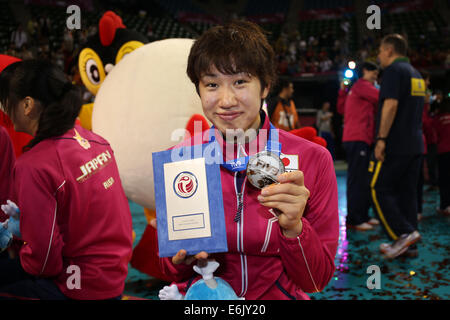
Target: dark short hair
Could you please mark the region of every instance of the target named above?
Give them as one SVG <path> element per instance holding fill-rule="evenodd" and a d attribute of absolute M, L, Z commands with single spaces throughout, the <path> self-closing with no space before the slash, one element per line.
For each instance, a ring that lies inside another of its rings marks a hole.
<path fill-rule="evenodd" d="M 388 35 L 387 35 L 382 39 L 381 44 L 387 44 L 392 46 L 394 50 L 394 52 L 400 55 L 405 56 L 407 55 L 408 46 L 407 41 L 402 35 L 398 34 L 390 34 Z"/>
<path fill-rule="evenodd" d="M 283 88 L 288 88 L 292 82 L 292 81 L 285 79 L 279 79 L 278 82 L 280 90 L 285 89 Z"/>
<path fill-rule="evenodd" d="M 212 67 L 216 67 L 219 72 L 226 74 L 234 74 L 242 72 L 248 73 L 258 78 L 261 84 L 262 89 L 273 84 L 276 78 L 276 65 L 274 52 L 266 37 L 265 32 L 257 25 L 248 21 L 233 21 L 223 26 L 216 26 L 211 28 L 202 34 L 194 43 L 190 51 L 188 59 L 187 74 L 190 79 L 195 85 L 198 93 L 198 87 L 200 79 L 204 74 L 210 71 Z"/>
<path fill-rule="evenodd" d="M 358 75 L 361 79 L 363 76 L 363 70 L 372 71 L 379 70 L 379 69 L 378 65 L 369 61 L 365 61 L 359 66 L 358 71 Z"/>
<path fill-rule="evenodd" d="M 278 94 L 284 89 L 289 87 L 291 83 L 294 83 L 290 80 L 282 78 L 278 78 L 276 84 L 276 88 L 274 88 L 274 91 L 277 95 Z"/>
<path fill-rule="evenodd" d="M 369 61 L 366 61 L 362 63 L 361 68 L 363 70 L 374 71 L 379 69 L 378 65 Z"/>

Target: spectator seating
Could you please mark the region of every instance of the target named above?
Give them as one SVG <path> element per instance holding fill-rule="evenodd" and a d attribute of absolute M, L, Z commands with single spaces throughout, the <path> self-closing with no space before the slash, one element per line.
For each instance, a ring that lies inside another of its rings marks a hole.
<path fill-rule="evenodd" d="M 8 1 L 4 0 L 0 0 L 0 13 L 1 11 L 0 20 L 0 53 L 6 51 L 9 46 L 12 32 L 17 28 L 17 23 L 14 21 L 12 12 L 11 12 Z"/>

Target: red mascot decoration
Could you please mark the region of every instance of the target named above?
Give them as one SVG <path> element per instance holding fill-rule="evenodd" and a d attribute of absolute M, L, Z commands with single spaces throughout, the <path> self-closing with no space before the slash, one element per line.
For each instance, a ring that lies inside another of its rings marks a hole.
<path fill-rule="evenodd" d="M 303 128 L 291 130 L 289 132 L 295 135 L 320 145 L 326 148 L 327 146 L 326 140 L 321 137 L 317 136 L 317 130 L 313 127 L 303 127 Z"/>

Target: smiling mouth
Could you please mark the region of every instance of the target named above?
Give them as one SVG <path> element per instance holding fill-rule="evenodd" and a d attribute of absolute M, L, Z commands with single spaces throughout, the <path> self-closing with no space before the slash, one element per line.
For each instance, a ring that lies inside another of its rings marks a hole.
<path fill-rule="evenodd" d="M 217 116 L 223 120 L 228 121 L 234 120 L 242 114 L 241 112 L 232 112 L 228 113 L 218 113 Z"/>

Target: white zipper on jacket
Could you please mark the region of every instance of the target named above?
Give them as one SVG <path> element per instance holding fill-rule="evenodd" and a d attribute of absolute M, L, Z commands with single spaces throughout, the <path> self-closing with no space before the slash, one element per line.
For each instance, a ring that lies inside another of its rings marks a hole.
<path fill-rule="evenodd" d="M 243 218 L 244 206 L 243 199 L 247 177 L 245 177 L 241 188 L 241 192 L 238 192 L 237 187 L 237 176 L 238 172 L 235 172 L 234 179 L 234 183 L 237 200 L 237 211 L 239 208 L 240 216 L 237 222 L 237 251 L 240 252 L 241 268 L 241 293 L 238 295 L 241 297 L 245 295 L 247 291 L 248 284 L 247 265 L 247 256 L 243 253 L 244 249 L 243 236 Z"/>
<path fill-rule="evenodd" d="M 57 204 L 56 198 L 55 200 L 56 204 L 55 205 L 54 215 L 53 217 L 52 230 L 50 235 L 49 244 L 47 251 L 47 253 L 41 270 L 40 275 L 44 272 L 48 259 L 50 253 L 54 232 L 56 221 L 56 215 L 58 207 L 58 202 Z M 54 193 L 55 198 L 56 197 L 57 192 L 65 185 L 66 181 L 67 180 L 64 180 Z"/>
<path fill-rule="evenodd" d="M 278 221 L 278 217 L 272 217 L 274 218 L 270 218 L 267 222 L 267 225 L 265 239 L 263 246 L 261 250 L 262 253 L 266 252 L 270 241 L 272 230 L 273 223 L 276 221 Z"/>
<path fill-rule="evenodd" d="M 302 255 L 304 259 L 309 275 L 312 282 L 314 286 L 315 290 L 315 292 L 321 292 L 318 289 L 313 277 L 307 260 L 302 246 L 300 240 L 300 236 L 297 236 L 298 243 L 300 247 Z"/>

